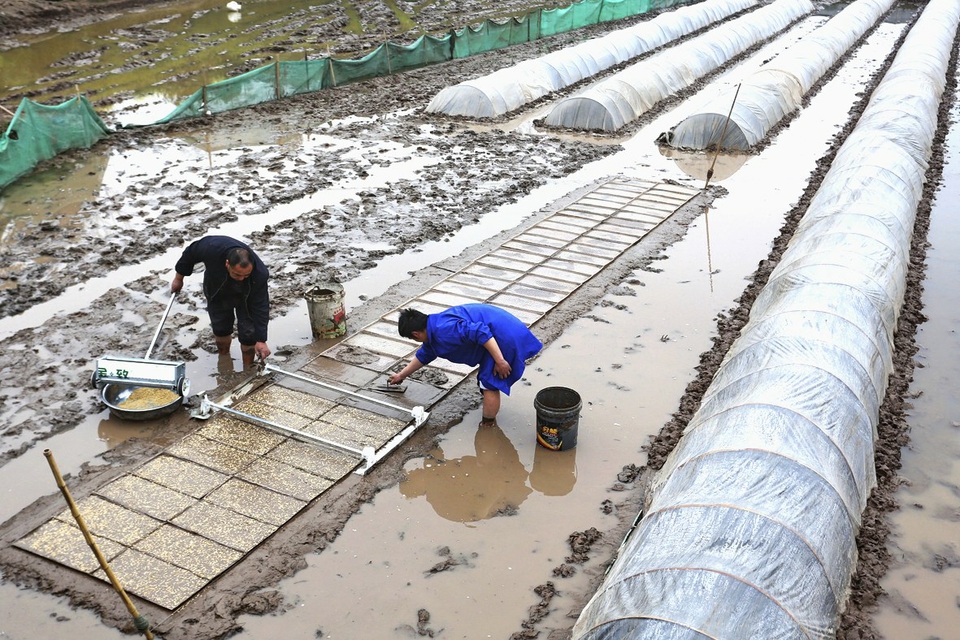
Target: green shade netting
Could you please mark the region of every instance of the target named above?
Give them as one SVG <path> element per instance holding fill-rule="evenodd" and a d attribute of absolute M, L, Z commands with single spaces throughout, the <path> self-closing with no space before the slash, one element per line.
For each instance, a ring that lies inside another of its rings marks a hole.
<path fill-rule="evenodd" d="M 94 110 L 86 98 L 79 96 L 56 106 L 46 106 L 24 98 L 0 141 L 0 189 L 19 177 L 28 173 L 40 162 L 51 158 L 63 151 L 74 148 L 87 148 L 111 132 Z"/>
<path fill-rule="evenodd" d="M 503 48 L 590 25 L 640 14 L 656 9 L 685 4 L 691 0 L 585 0 L 564 8 L 547 10 L 535 9 L 523 17 L 508 19 L 504 22 L 486 21 L 476 27 L 466 27 L 441 36 L 422 35 L 408 46 L 387 42 L 359 59 L 342 60 L 333 58 L 306 59 L 298 61 L 280 61 L 204 87 L 190 95 L 169 114 L 151 124 L 164 124 L 180 119 L 204 116 L 425 66 Z M 12 141 L 6 135 L 0 142 L 0 189 L 32 170 L 36 163 L 67 149 L 86 147 L 107 133 L 106 127 L 84 98 L 80 97 L 58 106 L 50 107 L 25 100 L 10 126 L 17 139 Z M 30 106 L 29 125 L 20 115 L 25 103 Z M 33 122 L 44 123 L 42 131 L 33 131 Z"/>

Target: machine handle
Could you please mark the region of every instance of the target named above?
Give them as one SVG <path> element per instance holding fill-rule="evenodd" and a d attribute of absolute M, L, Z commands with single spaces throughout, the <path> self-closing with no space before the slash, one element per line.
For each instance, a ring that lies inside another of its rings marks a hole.
<path fill-rule="evenodd" d="M 159 325 L 156 330 L 149 347 L 144 358 L 145 360 L 149 359 L 155 345 L 159 337 L 161 330 L 176 298 L 177 292 L 173 292 Z"/>

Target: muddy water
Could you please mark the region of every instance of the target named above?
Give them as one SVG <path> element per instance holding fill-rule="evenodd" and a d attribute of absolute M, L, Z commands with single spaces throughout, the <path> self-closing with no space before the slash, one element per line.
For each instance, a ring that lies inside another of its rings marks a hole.
<path fill-rule="evenodd" d="M 956 204 L 960 199 L 960 135 L 955 128 L 947 139 L 943 189 L 938 192 L 931 215 L 927 268 L 923 298 L 927 322 L 918 327 L 916 368 L 910 389 L 912 409 L 908 413 L 911 443 L 902 451 L 902 486 L 896 497 L 901 506 L 891 517 L 891 537 L 888 549 L 895 559 L 882 584 L 886 593 L 874 622 L 885 638 L 955 638 L 960 627 L 960 482 L 960 416 L 956 396 L 956 382 L 960 377 L 960 329 L 957 312 L 960 307 L 960 293 L 956 285 L 960 264 L 960 222 L 956 215 Z M 951 115 L 955 123 L 960 115 L 960 109 L 955 105 Z"/>
<path fill-rule="evenodd" d="M 278 41 L 290 38 L 282 26 L 307 14 L 310 21 L 321 24 L 332 21 L 335 11 L 343 10 L 354 19 L 346 21 L 339 29 L 348 34 L 363 31 L 352 5 L 333 1 L 289 0 L 280 1 L 244 0 L 239 11 L 230 11 L 223 0 L 195 0 L 191 2 L 149 6 L 136 11 L 113 15 L 77 30 L 24 37 L 29 45 L 0 51 L 0 68 L 5 69 L 0 101 L 7 102 L 7 96 L 28 90 L 44 103 L 55 103 L 80 93 L 92 100 L 123 98 L 116 107 L 135 111 L 133 116 L 122 120 L 125 124 L 153 122 L 168 114 L 184 99 L 204 85 L 216 82 L 236 74 L 238 67 L 261 66 L 273 59 L 266 51 Z M 333 43 L 314 38 L 301 39 L 302 56 L 324 56 Z M 273 26 L 268 34 L 265 25 Z"/>
<path fill-rule="evenodd" d="M 101 640 L 122 640 L 130 637 L 112 628 L 104 626 L 92 611 L 72 608 L 65 597 L 44 596 L 39 598 L 35 592 L 20 589 L 8 582 L 0 582 L 0 601 L 3 605 L 0 609 L 0 638 L 31 640 L 53 640 L 64 637 L 64 633 L 73 638 L 87 638 Z"/>
<path fill-rule="evenodd" d="M 178 138 L 161 140 L 150 148 L 127 150 L 121 153 L 104 150 L 79 165 L 37 172 L 5 190 L 0 196 L 0 245 L 16 240 L 15 232 L 31 221 L 50 220 L 67 229 L 85 224 L 92 235 L 116 232 L 98 229 L 97 220 L 83 219 L 83 203 L 96 193 L 102 198 L 124 193 L 139 181 L 161 175 L 173 181 L 194 182 L 202 171 L 213 169 L 228 173 L 238 154 L 236 147 L 259 150 L 285 146 L 304 154 L 337 152 L 344 158 L 356 152 L 351 141 L 321 133 L 294 137 L 282 136 L 267 126 L 262 129 L 246 132 L 242 140 L 220 141 L 186 135 Z M 399 142 L 366 143 L 365 150 L 383 159 L 384 164 L 368 167 L 366 176 L 340 179 L 332 186 L 305 198 L 266 209 L 262 214 L 245 216 L 219 228 L 222 233 L 244 236 L 267 225 L 295 218 L 312 209 L 356 197 L 357 192 L 416 177 L 418 171 L 437 162 L 433 158 L 413 157 Z M 32 307 L 15 319 L 9 317 L 0 319 L 0 336 L 42 322 L 54 311 L 77 311 L 113 286 L 119 277 L 134 278 L 153 269 L 168 271 L 178 256 L 179 251 L 171 251 L 136 266 L 85 282 L 56 299 Z M 143 199 L 124 201 L 120 216 L 127 216 L 126 229 L 135 230 L 165 213 L 152 194 Z M 168 223 L 176 231 L 178 222 Z"/>
<path fill-rule="evenodd" d="M 63 173 L 54 171 L 31 177 L 29 184 L 18 184 L 0 197 L 0 221 L 5 210 L 23 215 L 8 217 L 9 226 L 20 224 L 22 216 L 43 216 L 44 208 L 55 205 L 62 213 L 63 225 L 76 216 L 86 194 L 97 188 L 110 193 L 125 191 L 132 176 L 144 176 L 174 165 L 181 176 L 200 164 L 228 164 L 232 156 L 224 141 L 209 141 L 209 152 L 198 153 L 190 141 L 170 140 L 153 149 L 107 158 L 99 187 L 84 183 L 82 167 L 68 175 L 66 188 L 56 189 Z M 505 206 L 477 223 L 441 240 L 424 243 L 414 252 L 389 256 L 344 284 L 349 327 L 350 310 L 367 298 L 378 296 L 405 274 L 428 266 L 515 225 L 516 221 L 548 204 L 563 193 L 555 186 L 534 192 L 524 202 Z M 0 318 L 0 339 L 28 327 L 40 326 L 56 313 L 77 312 L 120 282 L 130 282 L 153 272 L 166 279 L 180 253 L 179 248 L 65 290 L 62 295 L 16 316 Z M 64 473 L 76 473 L 82 464 L 130 437 L 147 437 L 163 444 L 162 422 L 135 423 L 114 419 L 106 410 L 44 443 L 56 453 L 59 466 Z M 288 203 L 219 227 L 216 232 L 243 237 L 250 233 L 327 204 L 355 197 L 358 191 L 412 177 L 429 161 L 412 159 L 370 168 L 368 177 L 344 182 L 302 200 Z M 0 521 L 5 520 L 50 490 L 49 471 L 44 458 L 38 454 L 21 456 L 0 467 L 0 502 Z M 218 386 L 224 377 L 240 370 L 239 349 L 234 342 L 231 366 L 225 372 L 216 356 L 199 349 L 193 351 L 197 359 L 187 362 L 186 376 L 191 382 L 191 393 L 201 393 Z M 271 334 L 277 337 L 273 347 L 308 345 L 312 340 L 305 300 L 298 307 L 271 322 Z M 266 129 L 245 133 L 243 143 L 250 145 L 270 139 L 272 144 L 291 144 L 305 150 L 334 140 L 321 134 L 285 139 Z M 398 152 L 395 144 L 386 143 L 369 147 L 386 159 Z M 141 357 L 148 345 L 131 345 L 122 355 Z M 588 179 L 574 177 L 564 181 L 564 189 L 585 185 Z M 337 146 L 347 144 L 341 139 L 334 139 Z M 73 176 L 81 183 L 74 188 Z M 180 311 L 176 303 L 171 313 Z"/>

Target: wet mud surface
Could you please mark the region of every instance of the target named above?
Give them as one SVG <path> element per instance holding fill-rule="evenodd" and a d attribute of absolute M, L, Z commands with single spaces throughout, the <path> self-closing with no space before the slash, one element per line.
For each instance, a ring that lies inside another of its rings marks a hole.
<path fill-rule="evenodd" d="M 79 225 L 53 220 L 17 225 L 0 258 L 0 317 L 16 315 L 61 294 L 68 288 L 183 245 L 228 221 L 256 215 L 268 207 L 301 198 L 391 165 L 427 155 L 432 161 L 414 178 L 363 192 L 361 201 L 332 203 L 249 236 L 268 264 L 285 264 L 270 275 L 274 315 L 292 307 L 318 275 L 331 280 L 346 281 L 391 253 L 403 252 L 477 222 L 486 213 L 617 149 L 616 145 L 561 141 L 552 137 L 500 131 L 476 132 L 448 120 L 427 117 L 421 106 L 441 88 L 583 37 L 581 33 L 429 68 L 176 125 L 120 131 L 101 143 L 117 153 L 162 144 L 204 128 L 221 138 L 242 140 L 245 132 L 268 123 L 293 136 L 314 132 L 361 143 L 352 150 L 242 147 L 231 165 L 206 170 L 203 190 L 163 172 L 134 180 L 126 192 L 85 203 Z M 88 390 L 90 370 L 98 356 L 148 342 L 162 306 L 149 297 L 167 289 L 172 265 L 131 282 L 118 282 L 84 310 L 11 335 L 0 353 L 0 373 L 22 384 L 0 388 L 0 402 L 6 407 L 0 464 L 43 447 L 43 440 L 104 409 Z M 305 567 L 305 556 L 325 550 L 361 506 L 402 478 L 404 461 L 426 455 L 445 431 L 458 422 L 475 397 L 456 390 L 431 413 L 431 419 L 402 450 L 389 457 L 361 482 L 348 480 L 335 487 L 174 615 L 146 604 L 142 610 L 165 638 L 225 638 L 239 630 L 238 616 L 275 612 L 284 605 L 276 584 Z M 612 498 L 597 506 L 597 512 L 621 514 L 618 528 L 569 532 L 570 555 L 554 571 L 554 578 L 529 585 L 533 595 L 529 616 L 511 638 L 567 638 L 572 627 L 548 629 L 539 626 L 562 579 L 591 556 L 612 560 L 618 545 L 643 504 L 646 473 L 659 468 L 677 442 L 725 354 L 747 320 L 751 304 L 773 270 L 840 145 L 866 104 L 866 97 L 849 113 L 849 124 L 810 177 L 809 186 L 735 307 L 719 318 L 713 349 L 701 355 L 697 376 L 689 384 L 672 419 L 647 446 L 648 466 L 609 470 Z M 885 514 L 894 508 L 901 448 L 907 443 L 905 413 L 914 363 L 916 327 L 924 320 L 921 299 L 930 200 L 938 184 L 949 105 L 945 105 L 913 242 L 907 293 L 897 332 L 896 365 L 881 412 L 877 459 L 878 485 L 871 497 L 858 540 L 860 557 L 839 639 L 877 638 L 868 614 L 881 593 L 879 583 L 889 563 Z M 108 625 L 133 633 L 129 614 L 119 601 L 104 601 L 84 577 L 9 547 L 31 525 L 63 508 L 59 494 L 39 500 L 0 528 L 0 562 L 5 578 L 23 586 L 67 596 L 75 606 L 94 609 Z M 90 19 L 91 11 L 124 10 L 136 5 L 1 0 L 0 35 L 7 38 L 57 17 L 66 24 Z M 193 359 L 195 349 L 214 349 L 198 294 L 184 297 L 169 320 L 158 356 Z M 156 453 L 164 443 L 133 439 L 89 462 L 71 482 L 77 499 Z M 392 290 L 356 310 L 357 322 L 376 317 L 404 300 L 402 292 Z M 421 609 L 409 630 L 417 637 L 443 637 L 431 623 L 431 612 Z M 443 572 L 470 560 L 445 550 L 430 571 Z M 189 420 L 173 418 L 165 428 L 169 442 L 195 428 Z M 556 337 L 574 317 L 549 318 L 544 331 Z M 49 165 L 84 163 L 86 152 L 70 152 L 51 161 Z M 307 361 L 311 350 L 285 350 L 291 364 Z M 328 122 L 351 116 L 361 117 L 332 130 Z M 408 109 L 403 118 L 389 115 Z"/>
<path fill-rule="evenodd" d="M 502 20 L 510 16 L 523 14 L 533 5 L 523 0 L 509 0 L 493 3 L 476 0 L 452 3 L 375 2 L 362 0 L 346 3 L 327 2 L 300 6 L 295 10 L 278 14 L 266 23 L 234 35 L 195 33 L 183 52 L 157 48 L 157 44 L 177 35 L 177 21 L 168 21 L 161 11 L 153 14 L 159 17 L 146 23 L 117 29 L 98 48 L 81 53 L 68 54 L 53 63 L 45 77 L 37 79 L 43 88 L 23 86 L 8 96 L 14 105 L 23 97 L 39 100 L 45 92 L 70 97 L 76 86 L 92 82 L 105 82 L 116 70 L 114 63 L 102 59 L 112 40 L 122 40 L 128 55 L 122 71 L 155 64 L 159 55 L 165 64 L 179 60 L 189 69 L 166 77 L 163 82 L 184 82 L 200 86 L 203 71 L 194 67 L 191 58 L 208 49 L 227 46 L 229 38 L 240 36 L 245 44 L 242 62 L 233 67 L 231 75 L 236 75 L 265 65 L 292 51 L 301 55 L 306 51 L 312 56 L 360 57 L 387 40 L 404 44 L 415 41 L 422 33 L 437 35 L 462 28 L 466 22 L 476 25 L 487 19 Z M 172 16 L 184 10 L 191 22 L 203 19 L 205 13 L 225 10 L 226 2 L 213 5 L 172 5 L 161 0 L 4 0 L 0 5 L 0 46 L 15 47 L 42 33 L 54 23 L 59 31 L 74 30 L 125 12 L 174 6 Z M 131 91 L 106 92 L 88 96 L 96 107 L 105 107 L 131 96 Z M 534 6 L 547 8 L 565 6 L 562 2 L 543 2 Z M 406 23 L 412 15 L 414 24 Z"/>

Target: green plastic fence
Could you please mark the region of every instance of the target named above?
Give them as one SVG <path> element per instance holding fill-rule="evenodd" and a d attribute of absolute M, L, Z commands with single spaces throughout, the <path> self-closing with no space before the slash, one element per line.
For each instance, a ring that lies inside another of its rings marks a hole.
<path fill-rule="evenodd" d="M 488 20 L 474 28 L 469 26 L 440 37 L 425 35 L 409 45 L 384 43 L 360 59 L 326 58 L 276 62 L 232 78 L 204 86 L 177 106 L 173 112 L 151 124 L 159 124 L 231 110 L 473 55 L 522 43 L 591 25 L 691 2 L 696 0 L 584 0 L 563 8 L 534 10 L 521 18 L 511 18 L 502 23 Z M 55 107 L 43 106 L 24 98 L 0 143 L 0 190 L 41 162 L 67 149 L 88 147 L 110 132 L 84 97 L 79 97 Z"/>
<path fill-rule="evenodd" d="M 362 58 L 346 60 L 331 58 L 297 61 L 279 61 L 236 77 L 206 86 L 192 95 L 167 116 L 153 124 L 170 122 L 182 118 L 206 115 L 363 80 L 498 49 L 595 24 L 685 3 L 690 0 L 585 0 L 563 8 L 535 10 L 521 18 L 511 18 L 502 23 L 487 20 L 476 28 L 466 27 L 441 37 L 423 36 L 410 45 L 384 43 Z"/>
<path fill-rule="evenodd" d="M 74 148 L 87 148 L 109 134 L 109 130 L 85 97 L 78 96 L 56 106 L 43 105 L 24 98 L 20 104 L 0 141 L 0 189 L 33 170 L 38 163 L 53 157 L 63 151 Z"/>

